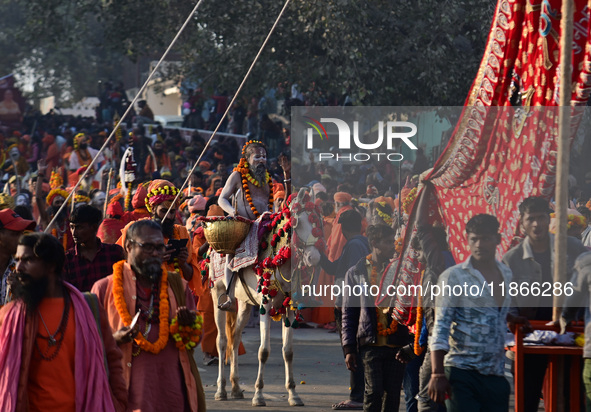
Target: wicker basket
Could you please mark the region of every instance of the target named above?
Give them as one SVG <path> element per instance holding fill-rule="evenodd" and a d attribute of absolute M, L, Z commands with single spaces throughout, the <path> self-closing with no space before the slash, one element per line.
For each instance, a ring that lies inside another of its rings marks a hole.
<path fill-rule="evenodd" d="M 211 247 L 217 252 L 221 254 L 234 254 L 238 247 L 246 237 L 250 229 L 251 223 L 245 219 L 228 218 L 224 220 L 220 220 L 208 221 L 206 217 L 204 220 L 203 218 L 204 235 Z"/>

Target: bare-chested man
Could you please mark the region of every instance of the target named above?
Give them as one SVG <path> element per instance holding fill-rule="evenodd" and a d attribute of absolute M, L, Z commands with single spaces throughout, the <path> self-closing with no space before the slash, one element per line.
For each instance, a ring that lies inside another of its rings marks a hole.
<path fill-rule="evenodd" d="M 248 141 L 243 148 L 241 161 L 229 177 L 222 191 L 218 201 L 220 207 L 231 216 L 236 215 L 255 220 L 266 211 L 270 211 L 271 203 L 272 183 L 266 168 L 267 152 L 263 143 L 256 141 Z M 218 302 L 218 307 L 222 310 L 229 310 L 233 308 L 232 285 L 233 273 L 228 267 L 229 262 L 233 259 L 234 255 L 226 255 L 225 282 L 227 290 L 225 295 L 225 301 Z"/>

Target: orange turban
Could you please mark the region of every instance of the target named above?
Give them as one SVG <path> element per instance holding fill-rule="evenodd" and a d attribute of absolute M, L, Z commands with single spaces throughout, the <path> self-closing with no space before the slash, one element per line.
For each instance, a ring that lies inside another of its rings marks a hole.
<path fill-rule="evenodd" d="M 285 199 L 285 191 L 281 191 L 277 190 L 279 191 L 275 191 L 273 196 L 274 202 L 277 202 L 279 198 L 280 199 Z"/>
<path fill-rule="evenodd" d="M 145 200 L 148 192 L 147 187 L 146 189 L 147 184 L 140 184 L 137 188 L 135 193 L 132 199 L 132 207 L 135 209 L 141 209 L 146 207 L 145 204 L 146 206 Z"/>
<path fill-rule="evenodd" d="M 384 202 L 390 206 L 393 211 L 396 210 L 395 204 L 394 200 L 390 197 L 379 196 L 373 200 L 378 203 L 383 202 Z"/>
<path fill-rule="evenodd" d="M 108 204 L 106 213 L 108 217 L 114 218 L 115 216 L 119 216 L 119 218 L 124 215 L 123 214 L 123 209 L 120 203 L 116 200 L 112 201 Z"/>
<path fill-rule="evenodd" d="M 352 196 L 348 193 L 344 192 L 336 192 L 333 197 L 335 202 L 342 203 L 348 203 L 352 200 Z"/>

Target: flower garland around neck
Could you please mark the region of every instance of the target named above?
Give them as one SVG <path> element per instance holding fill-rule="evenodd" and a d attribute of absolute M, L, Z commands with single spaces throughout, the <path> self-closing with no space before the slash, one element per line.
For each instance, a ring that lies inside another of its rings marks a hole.
<path fill-rule="evenodd" d="M 149 342 L 140 332 L 135 337 L 136 344 L 143 350 L 155 354 L 161 352 L 167 344 L 169 336 L 169 316 L 168 279 L 168 273 L 165 267 L 162 265 L 162 274 L 160 288 L 159 321 L 159 336 L 157 341 L 153 343 Z M 123 268 L 126 261 L 122 260 L 113 265 L 113 291 L 115 307 L 125 326 L 129 326 L 132 320 L 132 316 L 129 312 L 127 305 L 125 301 L 123 283 Z"/>
<path fill-rule="evenodd" d="M 372 254 L 370 254 L 366 256 L 367 264 L 368 266 L 371 265 L 370 280 L 370 286 L 372 286 L 377 285 L 378 281 L 378 274 L 377 265 L 373 263 L 372 258 Z"/>
<path fill-rule="evenodd" d="M 377 323 L 377 330 L 379 335 L 383 336 L 387 336 L 392 334 L 397 331 L 398 323 L 393 317 L 390 324 L 387 328 L 379 321 L 380 313 L 380 308 L 376 307 Z M 377 266 L 372 260 L 372 254 L 366 255 L 366 261 L 367 265 L 371 265 L 370 280 L 370 286 L 377 285 L 379 281 L 378 276 L 379 275 Z"/>
<path fill-rule="evenodd" d="M 261 187 L 261 183 L 259 182 L 251 176 L 248 163 L 244 157 L 241 158 L 239 164 L 233 169 L 241 174 L 242 185 L 245 195 L 245 197 L 255 217 L 258 218 L 261 213 L 257 210 L 252 201 L 252 196 L 247 182 L 251 182 L 255 187 Z M 272 186 L 272 180 L 269 173 L 266 171 L 266 180 L 269 187 L 269 203 L 268 210 L 272 211 L 274 202 Z"/>
<path fill-rule="evenodd" d="M 393 317 L 388 328 L 385 327 L 382 323 L 378 321 L 377 324 L 377 330 L 379 335 L 383 336 L 387 336 L 392 334 L 396 332 L 397 331 L 398 323 Z M 378 312 L 378 317 L 379 319 L 379 314 L 380 308 L 376 308 L 376 312 Z"/>
<path fill-rule="evenodd" d="M 173 258 L 173 264 L 175 272 L 182 276 L 180 265 L 178 257 Z M 176 240 L 180 239 L 180 230 L 178 229 L 176 225 L 174 225 L 173 232 L 173 239 L 177 239 Z"/>
<path fill-rule="evenodd" d="M 62 230 L 58 230 L 57 226 L 52 229 L 52 234 L 55 238 L 59 240 L 61 235 L 62 244 L 64 251 L 68 250 L 67 246 L 68 242 L 68 239 L 66 231 L 67 231 L 67 226 Z M 54 224 L 57 225 L 57 222 Z"/>

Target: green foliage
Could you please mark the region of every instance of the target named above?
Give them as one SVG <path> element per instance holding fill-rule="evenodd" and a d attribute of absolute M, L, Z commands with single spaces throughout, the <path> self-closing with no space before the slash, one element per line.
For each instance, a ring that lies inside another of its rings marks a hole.
<path fill-rule="evenodd" d="M 246 85 L 243 95 L 257 94 L 266 88 L 296 83 L 317 100 L 330 92 L 339 97 L 349 93 L 357 104 L 376 105 L 462 105 L 481 59 L 494 10 L 494 1 L 478 0 L 311 0 L 291 2 Z M 194 6 L 196 0 L 93 1 L 89 0 L 0 0 L 0 51 L 11 58 L 0 63 L 0 73 L 8 74 L 26 62 L 41 76 L 36 89 L 38 94 L 53 92 L 52 88 L 68 87 L 73 97 L 95 92 L 98 79 L 115 78 L 124 58 L 134 61 L 147 56 L 157 59 L 164 51 Z M 182 61 L 181 71 L 168 74 L 198 81 L 206 91 L 236 90 L 283 5 L 275 0 L 245 1 L 241 0 L 209 1 L 205 0 L 174 48 L 170 60 Z"/>

